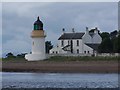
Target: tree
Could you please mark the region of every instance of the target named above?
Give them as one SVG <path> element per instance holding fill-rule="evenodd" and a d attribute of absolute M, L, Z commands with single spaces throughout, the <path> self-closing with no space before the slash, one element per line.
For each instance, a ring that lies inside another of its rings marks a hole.
<path fill-rule="evenodd" d="M 24 55 L 28 53 L 20 53 L 22 54 L 18 54 L 16 57 L 20 58 L 24 58 L 26 56 Z"/>
<path fill-rule="evenodd" d="M 15 57 L 11 52 L 5 55 L 7 56 L 5 57 L 10 58 L 14 58 Z"/>
<path fill-rule="evenodd" d="M 109 38 L 110 36 L 111 35 L 107 32 L 102 32 L 100 35 L 102 38 L 103 41 L 105 38 Z"/>
<path fill-rule="evenodd" d="M 120 53 L 120 33 L 118 36 L 118 40 L 117 38 L 118 42 L 118 53 Z"/>
<path fill-rule="evenodd" d="M 101 43 L 99 47 L 98 48 L 98 52 L 101 53 L 112 53 L 113 51 L 113 46 L 112 42 L 110 38 L 105 38 Z"/>
<path fill-rule="evenodd" d="M 46 53 L 49 53 L 49 50 L 53 48 L 53 46 L 51 42 L 52 41 L 46 41 L 45 44 L 46 49 Z"/>
<path fill-rule="evenodd" d="M 120 53 L 120 30 L 117 31 L 117 30 L 110 32 L 110 34 L 107 32 L 105 32 L 101 33 L 102 41 L 102 42 L 98 48 L 98 52 L 105 53 Z"/>
<path fill-rule="evenodd" d="M 111 40 L 113 44 L 113 53 L 117 53 L 118 51 L 118 37 L 115 37 L 111 39 Z"/>
<path fill-rule="evenodd" d="M 115 38 L 117 36 L 118 32 L 116 29 L 115 31 L 111 32 L 110 35 L 111 38 Z"/>

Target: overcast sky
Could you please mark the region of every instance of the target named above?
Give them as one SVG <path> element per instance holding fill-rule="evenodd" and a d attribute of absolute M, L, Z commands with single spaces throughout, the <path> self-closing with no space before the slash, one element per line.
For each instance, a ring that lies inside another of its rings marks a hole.
<path fill-rule="evenodd" d="M 38 15 L 40 18 L 44 25 L 44 29 L 47 34 L 46 40 L 50 40 L 55 45 L 57 44 L 57 40 L 61 34 L 62 32 L 62 28 L 65 28 L 66 32 L 71 32 L 71 29 L 74 28 L 76 32 L 85 32 L 85 27 L 87 26 L 90 28 L 98 27 L 99 28 L 101 32 L 110 32 L 117 29 L 118 27 L 118 9 L 117 2 L 102 2 L 104 3 L 98 2 L 99 3 L 91 2 L 84 2 L 86 3 L 80 2 L 71 2 L 73 3 L 67 2 L 62 2 L 64 3 L 56 2 L 57 3 L 52 2 L 46 3 L 48 2 L 42 3 L 43 2 L 35 3 L 27 3 L 23 2 L 23 3 L 18 2 L 14 3 L 9 3 L 5 2 L 7 3 L 2 3 L 2 33 L 3 39 L 2 43 L 3 47 L 3 54 L 6 53 L 10 52 L 17 53 L 21 53 L 28 52 L 28 54 L 31 50 L 31 41 L 30 34 L 33 29 L 33 24 L 36 20 Z"/>

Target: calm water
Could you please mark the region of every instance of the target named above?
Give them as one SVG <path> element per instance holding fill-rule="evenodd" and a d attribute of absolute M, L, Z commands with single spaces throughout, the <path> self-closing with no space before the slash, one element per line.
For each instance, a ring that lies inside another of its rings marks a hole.
<path fill-rule="evenodd" d="M 2 83 L 2 87 L 5 88 L 48 88 L 46 87 L 55 88 L 80 88 L 80 87 L 84 88 L 88 87 L 89 88 L 114 88 L 118 87 L 118 74 L 82 74 L 78 73 L 80 74 L 74 74 L 76 73 L 72 74 L 66 73 L 67 74 L 59 73 L 8 73 L 4 72 L 3 74 L 2 72 L 2 79 L 3 79 Z"/>

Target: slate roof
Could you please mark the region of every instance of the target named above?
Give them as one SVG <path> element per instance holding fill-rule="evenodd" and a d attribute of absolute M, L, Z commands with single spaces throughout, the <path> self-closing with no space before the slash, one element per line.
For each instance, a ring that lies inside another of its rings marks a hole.
<path fill-rule="evenodd" d="M 91 44 L 93 43 L 89 44 L 86 43 L 86 45 L 97 51 L 98 50 L 98 46 L 101 44 Z"/>
<path fill-rule="evenodd" d="M 82 36 L 86 33 L 65 33 L 61 35 L 58 40 L 73 39 L 82 39 Z"/>

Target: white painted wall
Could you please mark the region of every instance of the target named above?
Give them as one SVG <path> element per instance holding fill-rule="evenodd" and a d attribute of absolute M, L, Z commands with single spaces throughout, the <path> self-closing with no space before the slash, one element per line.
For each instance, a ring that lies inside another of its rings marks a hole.
<path fill-rule="evenodd" d="M 67 45 L 68 45 L 68 41 L 70 42 L 70 40 L 62 40 L 58 40 L 58 45 L 59 47 L 63 47 Z M 64 42 L 64 46 L 61 46 L 61 42 L 63 41 Z"/>
<path fill-rule="evenodd" d="M 32 38 L 32 54 L 45 54 L 45 38 L 43 37 L 39 37 L 41 38 Z"/>
<path fill-rule="evenodd" d="M 102 41 L 102 38 L 101 37 L 98 33 L 98 31 L 95 31 L 95 33 L 93 37 L 93 43 L 98 43 L 99 45 Z"/>
<path fill-rule="evenodd" d="M 65 51 L 61 48 L 63 47 L 56 46 L 50 50 L 50 54 L 66 54 L 68 52 L 66 51 Z"/>
<path fill-rule="evenodd" d="M 87 55 L 88 54 L 93 54 L 93 49 L 85 44 L 84 43 L 83 50 L 84 50 L 83 53 L 85 54 L 84 52 L 85 50 Z M 89 53 L 88 52 L 89 50 Z"/>
<path fill-rule="evenodd" d="M 92 38 L 89 34 L 89 30 L 86 30 L 85 34 L 83 35 L 82 39 L 84 43 L 92 43 Z"/>
<path fill-rule="evenodd" d="M 74 41 L 73 39 L 73 53 L 77 53 L 77 48 L 79 51 L 79 53 L 82 53 L 83 49 L 82 46 L 83 48 L 83 44 L 82 39 L 75 39 Z M 79 41 L 79 46 L 77 46 L 77 40 Z"/>
<path fill-rule="evenodd" d="M 29 54 L 25 55 L 25 59 L 27 59 L 29 61 L 35 61 L 42 60 L 46 59 L 45 48 L 45 37 L 38 37 L 40 38 L 35 37 L 33 38 L 32 39 L 32 54 Z"/>
<path fill-rule="evenodd" d="M 73 54 L 77 54 L 77 48 L 79 50 L 79 54 L 84 54 L 84 52 L 85 50 L 87 55 L 89 50 L 89 54 L 93 54 L 93 49 L 88 46 L 87 45 L 83 43 L 82 39 L 76 39 L 71 41 L 73 41 Z M 61 47 L 61 40 L 59 40 L 59 44 L 57 48 L 57 46 L 50 50 L 50 54 L 53 54 L 54 51 L 54 54 L 69 54 L 71 52 L 62 50 L 63 47 Z M 68 40 L 64 40 L 64 44 L 67 45 L 68 45 Z M 77 40 L 79 40 L 79 46 L 77 46 Z M 58 53 L 56 53 L 56 52 L 57 52 Z"/>

